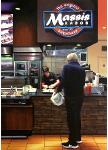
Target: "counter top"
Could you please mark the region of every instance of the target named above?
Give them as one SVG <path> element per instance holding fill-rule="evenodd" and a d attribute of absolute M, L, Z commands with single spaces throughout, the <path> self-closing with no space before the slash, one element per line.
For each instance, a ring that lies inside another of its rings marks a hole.
<path fill-rule="evenodd" d="M 45 97 L 50 96 L 53 94 L 51 93 L 44 93 L 40 90 L 38 89 L 36 93 L 34 94 L 29 95 L 32 96 L 47 96 Z M 101 96 L 99 97 L 103 96 L 107 96 L 107 91 L 106 91 L 101 94 L 95 94 L 85 95 L 85 97 L 90 97 L 95 96 L 93 97 L 97 96 Z"/>
<path fill-rule="evenodd" d="M 37 96 L 45 97 L 49 97 L 53 94 L 51 93 L 44 93 L 40 90 L 38 89 L 36 93 L 30 93 L 29 95 L 19 96 L 3 96 L 0 98 L 5 99 L 30 99 L 30 97 L 39 97 Z M 85 97 L 93 97 L 91 96 L 96 97 L 99 96 L 97 97 L 105 96 L 106 98 L 107 94 L 107 91 L 105 91 L 105 92 L 101 94 L 97 94 L 85 95 Z"/>
<path fill-rule="evenodd" d="M 6 105 L 10 104 L 14 104 L 21 105 L 19 104 L 23 105 L 28 104 L 30 101 L 30 96 L 28 95 L 24 95 L 26 96 L 2 96 L 1 99 L 1 104 L 6 104 Z"/>
<path fill-rule="evenodd" d="M 26 95 L 22 96 L 3 96 L 0 98 L 5 99 L 30 99 L 30 95 Z"/>

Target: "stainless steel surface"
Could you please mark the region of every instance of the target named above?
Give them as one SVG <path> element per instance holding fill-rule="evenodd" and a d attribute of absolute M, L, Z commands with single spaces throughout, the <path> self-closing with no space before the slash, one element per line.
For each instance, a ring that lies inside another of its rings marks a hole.
<path fill-rule="evenodd" d="M 1 88 L 1 90 L 10 90 L 12 87 L 8 88 Z M 22 90 L 22 88 L 17 88 L 17 90 Z M 13 87 L 13 90 L 15 90 L 15 87 Z"/>
<path fill-rule="evenodd" d="M 20 82 L 22 86 L 22 82 L 19 81 L 19 82 L 15 80 L 16 81 L 12 81 L 10 82 L 9 79 L 7 81 L 4 77 L 8 76 L 12 76 L 12 78 L 17 77 L 22 77 L 24 78 L 24 82 L 27 81 L 29 81 L 34 88 L 40 88 L 40 80 L 41 75 L 42 55 L 42 49 L 41 51 L 40 47 L 15 47 L 13 52 L 14 52 L 13 54 L 7 57 L 6 56 L 8 55 L 2 55 L 1 64 L 1 70 L 2 82 L 1 87 L 11 86 L 10 85 L 11 83 L 12 82 L 12 85 L 14 85 L 18 84 L 18 87 L 20 87 Z M 25 79 L 26 77 L 28 79 L 26 80 Z M 5 51 L 5 48 L 4 49 Z"/>
<path fill-rule="evenodd" d="M 0 137 L 5 139 L 8 138 L 16 138 L 14 139 L 19 138 L 27 138 L 27 136 L 22 136 L 24 135 L 20 136 L 2 136 Z"/>
<path fill-rule="evenodd" d="M 92 81 L 94 77 L 93 71 L 89 70 L 84 71 L 86 72 L 86 76 L 85 81 L 92 82 Z"/>
<path fill-rule="evenodd" d="M 20 53 L 14 53 L 14 60 L 17 61 L 29 61 L 38 60 L 42 59 L 42 57 L 41 53 L 24 53 L 18 52 Z"/>
<path fill-rule="evenodd" d="M 28 76 L 29 74 L 28 61 L 14 61 L 15 71 L 15 76 Z"/>
<path fill-rule="evenodd" d="M 24 52 L 27 53 L 25 52 L 30 52 L 30 53 L 34 52 L 38 53 L 42 53 L 42 51 L 40 47 L 16 47 L 13 49 L 14 53 L 17 52 L 22 52 L 20 53 Z"/>
<path fill-rule="evenodd" d="M 14 67 L 13 62 L 13 58 L 11 56 L 5 57 L 6 56 L 1 56 L 1 71 L 4 71 L 13 70 Z"/>
<path fill-rule="evenodd" d="M 19 96 L 23 96 L 23 89 L 21 88 L 17 88 L 13 87 L 15 88 L 12 87 L 10 88 L 1 88 L 1 95 L 2 97 L 7 96 L 17 96 L 15 97 Z"/>
<path fill-rule="evenodd" d="M 41 59 L 37 60 L 29 61 L 16 61 L 14 62 L 15 70 L 15 76 L 23 76 L 27 77 L 26 81 L 28 82 L 25 84 L 30 84 L 35 88 L 40 88 L 40 84 L 41 70 Z"/>
<path fill-rule="evenodd" d="M 25 84 L 25 77 L 19 77 L 21 76 L 17 77 L 10 76 L 12 77 L 9 76 L 5 77 L 7 76 L 3 77 L 2 75 L 1 84 L 1 88 L 10 88 L 11 86 L 20 88 L 24 86 Z"/>
<path fill-rule="evenodd" d="M 10 79 L 15 80 L 24 80 L 24 77 L 20 76 L 21 77 L 14 76 L 16 77 L 10 76 L 5 76 L 4 79 L 12 80 Z"/>
<path fill-rule="evenodd" d="M 2 55 L 1 58 L 1 76 L 14 76 L 14 68 L 13 57 L 10 55 Z"/>
<path fill-rule="evenodd" d="M 13 51 L 13 47 L 1 47 L 1 54 L 8 54 L 12 55 Z"/>

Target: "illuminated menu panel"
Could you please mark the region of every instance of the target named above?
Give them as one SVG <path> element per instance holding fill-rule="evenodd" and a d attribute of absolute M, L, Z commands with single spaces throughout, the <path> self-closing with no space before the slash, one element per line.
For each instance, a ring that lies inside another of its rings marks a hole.
<path fill-rule="evenodd" d="M 1 44 L 5 45 L 6 44 L 13 44 L 13 14 L 1 14 Z"/>

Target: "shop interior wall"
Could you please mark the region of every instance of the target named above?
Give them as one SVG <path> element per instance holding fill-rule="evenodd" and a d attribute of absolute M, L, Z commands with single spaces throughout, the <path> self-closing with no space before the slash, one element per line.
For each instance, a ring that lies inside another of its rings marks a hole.
<path fill-rule="evenodd" d="M 25 10 L 23 11 L 19 11 L 21 12 L 14 13 L 14 26 L 13 39 L 14 39 L 13 43 L 14 47 L 18 47 L 16 46 L 22 47 L 26 47 L 24 46 L 30 47 L 30 46 L 32 47 L 37 45 L 37 38 L 36 34 L 37 32 L 36 27 L 37 29 L 36 24 L 36 11 L 32 10 L 34 11 L 29 12 L 29 10 Z"/>
<path fill-rule="evenodd" d="M 66 57 L 48 57 L 44 56 L 43 61 L 43 65 L 48 66 L 51 72 L 55 72 L 56 74 L 60 74 L 64 64 L 67 62 L 66 59 Z"/>
<path fill-rule="evenodd" d="M 107 53 L 106 49 L 105 51 L 102 50 L 102 46 L 106 46 L 107 44 L 107 42 L 104 38 L 103 40 L 101 39 L 95 44 L 94 44 L 91 46 L 87 48 L 87 52 L 88 64 L 90 64 L 91 70 L 95 72 L 100 74 L 101 75 L 106 77 L 107 75 Z M 48 66 L 50 69 L 50 71 L 55 72 L 57 74 L 59 74 L 60 73 L 62 69 L 64 64 L 67 63 L 66 58 L 67 57 L 56 57 L 48 56 L 44 56 L 43 59 L 43 65 Z"/>
<path fill-rule="evenodd" d="M 19 14 L 14 14 L 14 39 L 13 44 L 14 42 L 14 47 L 19 46 L 36 46 L 37 44 L 37 39 L 36 32 L 37 34 L 36 25 L 36 11 L 34 10 L 30 12 L 27 10 L 28 11 L 17 13 Z M 90 64 L 91 68 L 94 72 L 98 72 L 102 75 L 106 76 L 107 68 L 107 61 L 106 63 L 107 57 L 107 53 L 106 51 L 102 51 L 102 46 L 103 46 L 107 45 L 107 41 L 106 30 L 103 30 L 102 33 L 99 29 L 98 41 L 97 43 L 87 48 L 88 54 L 88 64 Z M 66 62 L 66 57 L 44 57 L 43 61 L 43 65 L 47 65 L 50 69 L 52 71 L 58 74 L 60 73 L 63 66 Z M 104 16 L 105 12 L 103 15 L 101 13 L 102 18 L 106 18 Z M 34 9 L 36 5 L 36 1 L 34 4 Z M 99 11 L 100 13 L 100 10 Z M 102 21 L 103 23 L 103 20 Z"/>
<path fill-rule="evenodd" d="M 106 32 L 102 33 L 103 32 L 99 33 L 98 38 L 98 42 L 95 44 L 89 47 L 88 47 L 87 51 L 88 49 L 88 63 L 89 63 L 91 67 L 91 71 L 92 70 L 95 72 L 97 72 L 101 75 L 106 77 L 107 75 L 107 49 L 106 51 L 102 51 L 102 46 L 107 46 L 107 38 L 106 34 L 107 34 Z"/>
<path fill-rule="evenodd" d="M 95 72 L 95 73 L 99 73 L 101 75 L 106 77 L 107 75 L 107 51 L 102 51 L 102 46 L 106 46 L 107 45 L 107 41 L 104 39 L 105 40 L 100 40 L 95 44 L 94 44 L 91 46 L 87 48 L 87 52 L 88 64 L 90 64 L 91 70 Z M 58 57 L 44 56 L 43 59 L 43 65 L 48 66 L 50 69 L 50 71 L 55 72 L 57 74 L 61 73 L 61 71 L 63 67 L 63 66 L 66 62 L 67 64 L 66 57 Z"/>
<path fill-rule="evenodd" d="M 106 76 L 107 74 L 107 49 L 106 51 L 102 51 L 102 46 L 107 46 L 107 0 L 102 0 L 104 1 L 98 0 L 98 42 L 95 44 L 89 47 L 88 48 L 88 63 L 92 64 L 91 65 L 91 69 L 96 72 L 99 72 L 101 75 Z"/>

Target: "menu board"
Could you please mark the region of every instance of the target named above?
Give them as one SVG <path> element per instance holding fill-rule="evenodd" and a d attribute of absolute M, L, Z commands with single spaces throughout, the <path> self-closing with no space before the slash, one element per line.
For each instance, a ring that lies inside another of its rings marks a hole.
<path fill-rule="evenodd" d="M 8 45 L 9 44 L 13 44 L 13 14 L 1 14 L 1 44 L 6 45 L 4 44 Z"/>

